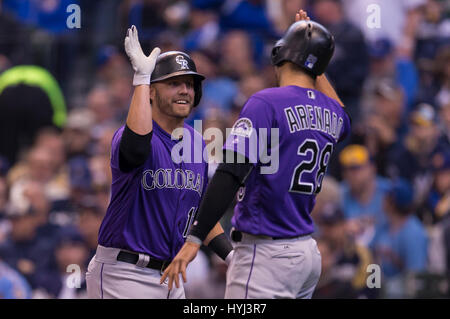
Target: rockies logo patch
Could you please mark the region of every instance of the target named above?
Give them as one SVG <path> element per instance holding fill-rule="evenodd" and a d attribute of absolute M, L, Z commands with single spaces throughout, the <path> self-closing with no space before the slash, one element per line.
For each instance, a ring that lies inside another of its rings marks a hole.
<path fill-rule="evenodd" d="M 240 187 L 237 194 L 237 201 L 240 202 L 244 199 L 245 193 L 245 186 L 241 187 Z"/>
<path fill-rule="evenodd" d="M 318 60 L 317 57 L 311 54 L 309 54 L 306 61 L 304 65 L 306 65 L 304 66 L 310 69 L 312 69 L 317 61 Z"/>
<path fill-rule="evenodd" d="M 177 55 L 175 59 L 177 63 L 181 66 L 181 70 L 188 69 L 189 69 L 188 62 L 182 55 Z"/>
<path fill-rule="evenodd" d="M 251 134 L 253 129 L 251 120 L 247 118 L 242 118 L 237 120 L 233 127 L 230 134 L 246 137 L 250 137 Z"/>

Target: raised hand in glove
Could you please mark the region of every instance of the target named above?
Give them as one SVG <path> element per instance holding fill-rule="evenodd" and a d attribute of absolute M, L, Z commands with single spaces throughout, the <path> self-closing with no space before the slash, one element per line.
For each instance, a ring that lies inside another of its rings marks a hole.
<path fill-rule="evenodd" d="M 140 45 L 138 37 L 138 33 L 137 29 L 134 25 L 127 30 L 127 35 L 124 41 L 125 50 L 130 59 L 133 68 L 135 72 L 133 80 L 133 86 L 142 85 L 149 85 L 150 83 L 151 75 L 155 67 L 156 60 L 161 51 L 158 47 L 154 48 L 149 56 L 145 56 Z"/>

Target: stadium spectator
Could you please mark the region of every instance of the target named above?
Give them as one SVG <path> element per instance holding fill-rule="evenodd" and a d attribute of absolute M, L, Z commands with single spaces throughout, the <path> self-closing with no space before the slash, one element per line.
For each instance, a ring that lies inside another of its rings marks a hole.
<path fill-rule="evenodd" d="M 25 278 L 12 268 L 5 263 L 0 259 L 0 299 L 31 299 L 31 289 Z"/>
<path fill-rule="evenodd" d="M 407 180 L 413 185 L 414 189 L 415 197 L 414 201 L 416 205 L 421 204 L 429 191 L 432 182 L 431 165 L 431 161 L 432 157 L 437 150 L 437 146 L 439 133 L 436 121 L 436 113 L 433 107 L 428 104 L 419 104 L 413 112 L 411 113 L 409 131 L 400 145 L 391 152 L 388 171 L 392 178 L 402 178 Z"/>
<path fill-rule="evenodd" d="M 419 65 L 424 62 L 429 63 L 434 57 L 438 49 L 450 40 L 450 21 L 445 16 L 445 1 L 433 0 L 427 0 L 427 1 L 423 9 L 423 18 L 417 30 L 416 38 L 417 40 L 415 54 L 415 58 Z"/>
<path fill-rule="evenodd" d="M 441 105 L 447 103 L 450 98 L 450 41 L 448 41 L 446 46 L 444 46 L 437 52 L 435 60 L 435 68 L 436 86 L 437 92 L 435 97 L 437 104 Z"/>
<path fill-rule="evenodd" d="M 24 161 L 18 163 L 8 171 L 8 180 L 12 188 L 16 183 L 20 183 L 24 181 L 33 181 L 41 184 L 51 205 L 58 205 L 58 202 L 67 200 L 69 196 L 68 176 L 66 174 L 65 170 L 58 170 L 58 155 L 53 156 L 51 150 L 44 146 L 34 146 L 28 153 Z"/>
<path fill-rule="evenodd" d="M 0 154 L 7 158 L 10 165 L 15 164 L 20 152 L 32 144 L 38 130 L 44 127 L 53 125 L 61 128 L 65 124 L 66 118 L 66 104 L 59 85 L 53 76 L 46 70 L 40 67 L 32 65 L 18 65 L 7 70 L 0 75 Z"/>
<path fill-rule="evenodd" d="M 346 287 L 348 293 L 341 295 L 334 295 L 328 292 L 327 298 L 373 298 L 377 296 L 376 291 L 368 288 L 366 283 L 367 275 L 367 266 L 373 262 L 371 253 L 367 247 L 356 243 L 353 232 L 349 227 L 350 223 L 346 221 L 345 217 L 339 207 L 332 204 L 326 204 L 321 210 L 317 221 L 320 228 L 321 240 L 327 243 L 327 252 L 331 255 L 334 262 L 332 272 L 328 274 L 329 278 L 333 284 L 338 287 Z M 326 288 L 322 286 L 320 290 L 316 292 L 316 297 L 325 297 L 326 293 Z"/>
<path fill-rule="evenodd" d="M 200 50 L 208 50 L 206 51 L 214 50 L 214 46 L 217 45 L 218 39 L 220 32 L 220 28 L 218 22 L 218 16 L 214 11 L 210 10 L 204 10 L 193 7 L 191 10 L 190 19 L 190 29 L 184 38 L 184 49 L 188 51 L 188 52 Z"/>
<path fill-rule="evenodd" d="M 96 82 L 104 83 L 108 83 L 112 81 L 118 74 L 125 75 L 130 73 L 128 66 L 128 63 L 125 57 L 115 46 L 111 45 L 106 45 L 99 48 L 96 54 L 95 64 L 96 68 Z"/>
<path fill-rule="evenodd" d="M 4 241 L 10 228 L 10 224 L 6 218 L 6 209 L 8 202 L 8 191 L 9 193 L 6 177 L 0 174 L 0 244 Z"/>
<path fill-rule="evenodd" d="M 255 73 L 256 74 L 249 74 L 242 78 L 239 82 L 239 88 L 237 92 L 235 92 L 235 97 L 233 103 L 235 108 L 241 109 L 250 97 L 257 92 L 264 89 L 268 87 L 268 86 L 264 78 Z"/>
<path fill-rule="evenodd" d="M 386 286 L 384 290 L 385 297 L 398 298 L 404 298 L 408 296 L 406 289 L 407 276 L 414 275 L 426 270 L 427 262 L 428 240 L 426 231 L 422 224 L 414 214 L 412 210 L 414 194 L 411 186 L 407 181 L 399 179 L 394 182 L 392 187 L 384 201 L 384 208 L 387 218 L 388 223 L 378 226 L 374 237 L 370 245 L 374 253 L 376 260 L 381 267 L 384 280 Z"/>
<path fill-rule="evenodd" d="M 341 195 L 340 184 L 334 177 L 327 175 L 322 179 L 322 188 L 320 192 L 316 197 L 316 202 L 313 210 L 311 214 L 312 217 L 316 226 L 315 233 L 316 237 L 321 237 L 322 232 L 319 221 L 321 219 L 321 215 L 325 207 L 329 206 L 336 207 L 341 207 Z"/>
<path fill-rule="evenodd" d="M 137 1 L 127 0 L 122 2 L 120 9 L 120 18 L 122 22 L 122 33 L 124 34 L 126 29 L 131 25 L 135 25 L 140 31 L 141 43 L 145 43 L 149 46 L 151 40 L 155 40 L 160 33 L 167 29 L 168 25 L 164 15 L 167 5 L 166 1 L 160 0 L 151 0 Z M 147 52 L 149 48 L 144 45 L 143 50 Z"/>
<path fill-rule="evenodd" d="M 425 206 L 425 212 L 422 218 L 426 224 L 434 224 L 450 216 L 450 149 L 448 149 L 444 152 L 435 154 L 431 162 L 433 170 L 433 182 L 431 190 L 429 191 Z"/>
<path fill-rule="evenodd" d="M 234 96 L 235 98 L 238 89 L 236 82 L 220 73 L 219 66 L 215 63 L 216 55 L 208 51 L 194 51 L 189 55 L 196 61 L 197 71 L 205 76 L 205 79 L 202 84 L 202 98 L 199 104 L 188 118 L 188 124 L 194 125 L 194 120 L 204 119 L 210 108 L 217 108 L 226 113 L 231 109 Z M 224 114 L 225 117 L 228 114 Z"/>
<path fill-rule="evenodd" d="M 418 209 L 417 215 L 420 217 L 427 229 L 430 241 L 429 246 L 429 265 L 428 270 L 435 274 L 450 275 L 450 184 L 450 149 L 445 150 L 434 155 L 432 160 L 433 174 L 433 181 L 432 186 L 424 203 Z"/>
<path fill-rule="evenodd" d="M 314 299 L 335 299 L 339 298 L 348 299 L 355 299 L 357 295 L 350 282 L 341 280 L 334 275 L 334 271 L 336 266 L 336 258 L 333 253 L 328 241 L 323 240 L 319 238 L 317 241 L 318 249 L 320 250 L 322 258 L 321 276 L 312 297 Z"/>
<path fill-rule="evenodd" d="M 389 0 L 377 0 L 375 3 L 371 0 L 342 0 L 344 5 L 344 9 L 349 20 L 363 31 L 367 40 L 373 42 L 381 38 L 388 38 L 393 44 L 396 50 L 413 50 L 415 43 L 415 36 L 422 17 L 422 9 L 427 0 L 402 0 L 393 2 Z"/>
<path fill-rule="evenodd" d="M 2 2 L 2 10 L 13 17 L 23 25 L 27 25 L 30 30 L 30 38 L 24 41 L 24 43 L 29 42 L 29 48 L 35 60 L 40 60 L 40 65 L 42 65 L 52 73 L 60 83 L 63 88 L 66 83 L 73 69 L 78 49 L 78 34 L 79 28 L 69 28 L 67 23 L 69 15 L 67 9 L 71 4 L 79 5 L 79 0 L 39 1 L 22 1 L 6 0 Z M 47 48 L 51 53 L 59 57 L 59 59 L 53 59 L 49 56 L 45 57 L 41 56 L 39 50 L 43 47 Z"/>
<path fill-rule="evenodd" d="M 383 79 L 378 82 L 373 90 L 364 102 L 361 120 L 352 126 L 352 134 L 350 138 L 350 143 L 363 144 L 368 148 L 370 153 L 374 158 L 374 162 L 376 166 L 378 174 L 384 176 L 388 175 L 387 169 L 389 162 L 388 156 L 390 151 L 397 146 L 397 144 L 406 128 L 406 124 L 404 121 L 404 116 L 405 108 L 403 103 L 404 97 L 402 89 L 389 79 Z"/>
<path fill-rule="evenodd" d="M 42 219 L 44 209 L 43 204 L 36 194 L 38 190 L 32 182 L 17 184 L 11 188 L 9 207 L 7 210 L 7 217 L 10 221 L 11 225 L 11 230 L 6 240 L 0 244 L 0 258 L 10 266 L 20 272 L 27 280 L 33 291 L 33 297 L 35 294 L 50 296 L 55 296 L 57 291 L 57 275 L 55 262 L 53 257 L 56 244 L 57 237 L 55 233 L 51 233 L 46 229 L 41 227 L 45 225 Z"/>
<path fill-rule="evenodd" d="M 339 155 L 341 165 L 343 169 L 344 182 L 342 184 L 342 210 L 346 218 L 349 219 L 350 226 L 356 234 L 356 240 L 363 245 L 367 245 L 370 241 L 372 237 L 376 226 L 386 222 L 386 218 L 383 208 L 383 200 L 390 186 L 389 181 L 377 175 L 376 168 L 372 160 L 366 147 L 359 145 L 348 145 Z"/>
<path fill-rule="evenodd" d="M 75 207 L 80 204 L 84 196 L 90 194 L 93 188 L 92 178 L 92 174 L 89 165 L 89 158 L 85 158 L 81 156 L 77 156 L 69 160 L 68 164 L 69 168 L 70 182 L 70 202 L 72 206 L 69 210 L 73 212 L 75 211 Z"/>
<path fill-rule="evenodd" d="M 87 96 L 86 100 L 86 104 L 89 111 L 91 111 L 94 116 L 94 124 L 91 129 L 91 133 L 93 138 L 98 138 L 102 133 L 104 129 L 115 123 L 116 111 L 113 106 L 112 99 L 110 92 L 107 87 L 99 86 L 92 89 Z"/>
<path fill-rule="evenodd" d="M 368 91 L 381 80 L 385 78 L 393 79 L 395 84 L 401 87 L 405 96 L 404 100 L 406 111 L 410 111 L 416 98 L 419 78 L 416 66 L 411 56 L 398 55 L 389 39 L 383 38 L 377 40 L 369 45 L 370 69 L 369 77 L 366 84 Z"/>
<path fill-rule="evenodd" d="M 98 243 L 97 241 L 98 233 L 105 211 L 102 211 L 100 206 L 99 206 L 95 197 L 91 195 L 85 195 L 80 201 L 78 205 L 78 217 L 76 223 L 76 227 L 80 232 L 82 237 L 87 246 L 88 250 L 88 256 L 87 260 L 90 260 L 95 254 Z"/>
<path fill-rule="evenodd" d="M 59 275 L 59 289 L 56 295 L 56 298 L 61 299 L 78 299 L 87 297 L 85 278 L 84 274 L 86 271 L 88 261 L 87 257 L 89 252 L 88 248 L 83 238 L 76 228 L 68 227 L 61 230 L 61 235 L 55 250 L 55 258 Z"/>
<path fill-rule="evenodd" d="M 439 139 L 438 146 L 440 150 L 450 149 L 450 97 L 445 100 L 440 101 L 439 106 L 438 116 L 441 134 L 440 138 Z"/>
<path fill-rule="evenodd" d="M 194 0 L 192 4 L 194 8 L 201 9 L 213 9 L 220 13 L 219 18 L 221 30 L 228 31 L 231 29 L 241 29 L 247 32 L 255 31 L 256 32 L 270 35 L 274 33 L 274 30 L 271 22 L 268 18 L 265 8 L 265 0 L 240 0 L 231 2 L 226 0 Z M 290 18 L 294 23 L 295 11 Z M 298 7 L 296 9 L 298 12 Z"/>
<path fill-rule="evenodd" d="M 5 212 L 8 199 L 8 187 L 6 179 L 1 173 L 0 175 L 0 221 L 3 216 Z"/>
<path fill-rule="evenodd" d="M 91 138 L 90 130 L 94 122 L 94 116 L 91 111 L 85 108 L 76 108 L 71 110 L 68 116 L 67 123 L 65 126 L 62 134 L 65 145 L 65 151 L 68 160 L 78 156 L 85 158 L 90 155 L 90 149 L 92 141 Z"/>
<path fill-rule="evenodd" d="M 238 81 L 244 77 L 255 73 L 256 67 L 253 58 L 253 50 L 250 39 L 248 34 L 241 30 L 233 30 L 226 33 L 221 40 L 222 47 L 221 48 L 221 57 L 220 62 L 221 72 L 228 77 Z M 235 49 L 239 47 L 239 51 Z"/>
<path fill-rule="evenodd" d="M 272 24 L 275 29 L 280 35 L 284 33 L 291 24 L 295 22 L 295 16 L 299 9 L 297 8 L 306 8 L 308 4 L 308 0 L 281 0 L 279 1 L 266 1 L 266 6 L 267 14 L 272 23 Z"/>
<path fill-rule="evenodd" d="M 420 70 L 420 87 L 418 88 L 417 99 L 419 101 L 441 106 L 447 103 L 450 98 L 450 71 L 447 66 L 450 62 L 450 38 L 446 44 L 436 48 L 436 53 L 428 60 L 424 58 L 418 59 L 416 62 Z"/>

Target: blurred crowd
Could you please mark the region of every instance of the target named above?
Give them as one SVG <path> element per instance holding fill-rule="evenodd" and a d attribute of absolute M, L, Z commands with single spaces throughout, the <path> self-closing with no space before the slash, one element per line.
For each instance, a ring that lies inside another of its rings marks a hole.
<path fill-rule="evenodd" d="M 337 49 L 326 73 L 352 117 L 352 134 L 335 150 L 312 216 L 316 225 L 315 237 L 322 253 L 322 275 L 313 298 L 437 298 L 450 296 L 450 7 L 446 0 L 99 0 L 2 0 L 0 8 L 0 298 L 86 298 L 84 275 L 89 259 L 95 254 L 98 230 L 108 205 L 111 180 L 109 154 L 112 135 L 125 121 L 132 92 L 132 69 L 123 50 L 123 41 L 127 27 L 136 24 L 144 53 L 158 45 L 163 51 L 180 50 L 188 52 L 195 61 L 199 72 L 205 75 L 202 100 L 187 121 L 202 120 L 202 128 L 217 127 L 223 130 L 232 126 L 246 100 L 257 91 L 277 85 L 269 54 L 274 43 L 293 21 L 299 8 L 307 9 L 310 18 L 326 26 L 335 37 Z M 186 294 L 188 298 L 224 298 L 226 265 L 205 247 L 189 267 Z M 66 22 L 72 12 L 65 9 L 71 4 L 79 4 L 82 28 L 69 29 Z M 380 269 L 380 288 L 368 286 L 369 269 Z M 226 231 L 230 230 L 231 206 L 222 223 Z M 210 165 L 211 177 L 216 166 Z"/>

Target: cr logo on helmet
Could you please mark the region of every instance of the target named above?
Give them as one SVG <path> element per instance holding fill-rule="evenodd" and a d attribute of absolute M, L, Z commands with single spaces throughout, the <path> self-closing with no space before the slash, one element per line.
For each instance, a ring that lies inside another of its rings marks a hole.
<path fill-rule="evenodd" d="M 188 65 L 188 61 L 184 59 L 185 58 L 181 55 L 177 55 L 179 56 L 176 56 L 176 62 L 181 65 L 181 69 L 189 69 Z"/>

